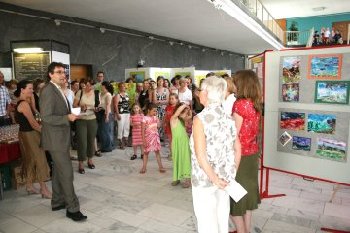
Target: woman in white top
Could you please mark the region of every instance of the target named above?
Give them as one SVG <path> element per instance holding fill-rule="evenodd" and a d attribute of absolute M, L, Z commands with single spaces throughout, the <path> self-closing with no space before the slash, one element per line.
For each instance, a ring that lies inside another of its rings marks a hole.
<path fill-rule="evenodd" d="M 181 78 L 180 81 L 180 87 L 178 91 L 179 101 L 180 103 L 184 103 L 189 106 L 192 106 L 192 92 L 188 87 L 188 80 L 185 78 Z"/>
<path fill-rule="evenodd" d="M 224 189 L 230 182 L 234 180 L 241 156 L 239 139 L 236 136 L 236 129 L 234 120 L 230 115 L 226 114 L 222 106 L 225 97 L 227 85 L 225 80 L 214 76 L 210 76 L 201 83 L 199 96 L 200 102 L 204 105 L 204 109 L 194 117 L 193 126 L 193 131 L 190 141 L 190 145 L 192 156 L 192 191 L 194 211 L 197 219 L 198 233 L 227 233 L 230 206 L 229 201 L 229 196 Z"/>
<path fill-rule="evenodd" d="M 94 144 L 97 131 L 97 125 L 95 113 L 94 111 L 95 107 L 95 95 L 92 81 L 85 81 L 85 89 L 78 91 L 75 97 L 73 106 L 82 108 L 81 109 L 82 114 L 76 122 L 77 147 L 77 151 L 79 163 L 78 171 L 81 175 L 85 173 L 83 161 L 88 160 L 87 164 L 90 169 L 94 169 L 96 167 L 93 163 L 92 158 L 95 152 L 95 148 Z"/>
<path fill-rule="evenodd" d="M 111 110 L 112 103 L 113 87 L 108 81 L 104 81 L 101 85 L 101 91 L 100 102 L 101 100 L 99 107 L 100 111 L 98 113 L 98 133 L 97 131 L 98 138 L 100 142 L 100 148 L 101 152 L 111 152 L 114 148 L 114 119 L 113 114 Z"/>

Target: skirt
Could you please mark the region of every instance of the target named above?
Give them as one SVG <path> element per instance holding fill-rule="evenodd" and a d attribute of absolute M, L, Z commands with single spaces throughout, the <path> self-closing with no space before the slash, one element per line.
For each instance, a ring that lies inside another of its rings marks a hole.
<path fill-rule="evenodd" d="M 239 183 L 246 189 L 248 193 L 237 203 L 230 197 L 230 214 L 233 216 L 243 216 L 247 210 L 253 210 L 258 208 L 258 206 L 261 202 L 259 193 L 258 176 L 258 171 L 259 163 L 258 161 L 259 157 L 259 153 L 247 156 L 242 156 L 235 180 Z"/>

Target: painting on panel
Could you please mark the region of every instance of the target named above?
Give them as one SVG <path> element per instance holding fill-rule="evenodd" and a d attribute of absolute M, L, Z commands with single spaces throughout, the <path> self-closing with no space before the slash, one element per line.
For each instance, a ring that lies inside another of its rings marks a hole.
<path fill-rule="evenodd" d="M 308 72 L 308 78 L 311 79 L 330 79 L 334 80 L 341 79 L 342 56 L 341 54 L 334 54 L 332 55 L 310 55 L 309 57 Z"/>
<path fill-rule="evenodd" d="M 319 114 L 310 114 L 308 115 L 307 130 L 309 132 L 321 133 L 330 134 L 334 134 L 335 130 L 336 123 L 336 119 L 335 115 Z"/>
<path fill-rule="evenodd" d="M 292 149 L 297 150 L 299 150 L 310 151 L 311 147 L 311 138 L 295 136 L 293 136 L 292 143 Z"/>
<path fill-rule="evenodd" d="M 315 95 L 315 103 L 322 103 L 341 104 L 347 104 L 349 103 L 349 99 L 350 81 L 318 81 L 316 82 Z"/>
<path fill-rule="evenodd" d="M 346 143 L 344 142 L 331 139 L 322 138 L 318 138 L 317 145 L 316 155 L 320 157 L 328 159 L 343 162 L 347 161 L 346 160 Z"/>
<path fill-rule="evenodd" d="M 305 113 L 287 112 L 281 112 L 280 124 L 280 128 L 284 129 L 297 130 L 304 130 L 305 128 Z"/>
<path fill-rule="evenodd" d="M 299 83 L 300 79 L 301 79 L 300 70 L 300 57 L 293 56 L 291 57 L 283 57 L 282 64 L 282 80 L 284 84 L 287 83 Z"/>
<path fill-rule="evenodd" d="M 288 143 L 292 138 L 292 137 L 289 133 L 285 131 L 283 134 L 282 133 L 279 139 L 279 141 L 283 147 L 284 146 L 288 144 Z"/>
<path fill-rule="evenodd" d="M 288 84 L 282 84 L 282 98 L 283 102 L 298 102 L 299 100 L 299 84 L 297 83 L 292 83 Z"/>

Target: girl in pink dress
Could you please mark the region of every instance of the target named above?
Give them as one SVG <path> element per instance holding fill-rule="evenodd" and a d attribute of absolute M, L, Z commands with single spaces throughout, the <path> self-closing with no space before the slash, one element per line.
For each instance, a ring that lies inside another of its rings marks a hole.
<path fill-rule="evenodd" d="M 139 145 L 141 152 L 141 158 L 143 158 L 144 151 L 143 144 L 142 136 L 141 131 L 141 126 L 143 118 L 144 117 L 141 111 L 141 109 L 139 105 L 138 104 L 134 104 L 132 108 L 132 115 L 130 118 L 130 124 L 132 127 L 132 144 L 134 152 L 135 153 L 131 156 L 130 160 L 135 160 L 137 157 L 137 148 Z"/>
<path fill-rule="evenodd" d="M 141 126 L 141 130 L 144 147 L 143 165 L 140 171 L 141 174 L 145 173 L 147 165 L 149 152 L 154 151 L 155 153 L 159 168 L 159 172 L 164 173 L 165 171 L 161 162 L 160 149 L 161 149 L 159 133 L 158 134 L 159 120 L 156 115 L 157 115 L 157 105 L 151 103 L 146 106 L 146 110 L 147 114 L 143 119 Z"/>

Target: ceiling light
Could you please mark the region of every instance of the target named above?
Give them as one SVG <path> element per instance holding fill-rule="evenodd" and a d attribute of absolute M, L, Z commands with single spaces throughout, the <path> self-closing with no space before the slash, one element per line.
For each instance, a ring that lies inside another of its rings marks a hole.
<path fill-rule="evenodd" d="M 100 28 L 100 31 L 102 34 L 105 33 L 106 29 L 104 28 Z"/>
<path fill-rule="evenodd" d="M 203 47 L 202 52 L 205 52 L 207 50 L 204 48 Z"/>
<path fill-rule="evenodd" d="M 316 8 L 312 8 L 312 10 L 317 12 L 318 11 L 323 11 L 327 8 L 325 7 L 314 7 Z"/>
<path fill-rule="evenodd" d="M 33 47 L 35 48 L 18 48 L 14 49 L 14 52 L 19 53 L 39 53 L 43 52 L 43 49 L 41 48 L 36 47 L 38 48 Z"/>
<path fill-rule="evenodd" d="M 224 56 L 224 52 L 221 52 L 221 56 Z"/>
<path fill-rule="evenodd" d="M 185 43 L 181 42 L 180 45 L 183 46 L 184 44 Z"/>
<path fill-rule="evenodd" d="M 56 25 L 56 26 L 60 26 L 61 25 L 61 21 L 57 19 L 54 19 L 54 21 Z"/>
<path fill-rule="evenodd" d="M 174 42 L 173 41 L 169 41 L 169 43 L 172 47 L 174 44 Z"/>
<path fill-rule="evenodd" d="M 189 47 L 187 48 L 192 49 L 192 46 L 190 45 L 187 46 Z"/>
<path fill-rule="evenodd" d="M 156 39 L 152 36 L 147 37 L 152 40 Z"/>

